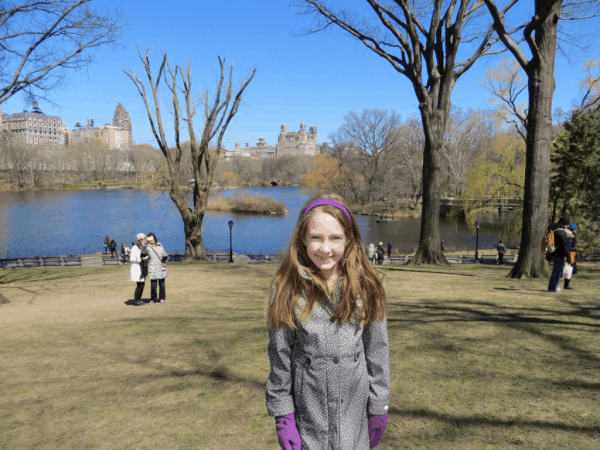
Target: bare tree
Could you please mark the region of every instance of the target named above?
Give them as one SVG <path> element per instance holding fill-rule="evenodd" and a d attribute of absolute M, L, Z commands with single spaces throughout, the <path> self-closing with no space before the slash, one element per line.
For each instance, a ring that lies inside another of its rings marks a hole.
<path fill-rule="evenodd" d="M 145 69 L 150 86 L 152 99 L 149 98 L 145 85 L 133 71 L 125 72 L 136 86 L 144 102 L 153 133 L 159 147 L 165 158 L 167 166 L 165 177 L 170 197 L 181 215 L 184 225 L 186 252 L 186 260 L 207 260 L 203 243 L 201 226 L 207 208 L 208 198 L 213 180 L 216 166 L 221 153 L 223 137 L 230 122 L 238 111 L 243 93 L 255 75 L 256 68 L 242 84 L 235 96 L 233 90 L 233 66 L 230 67 L 228 85 L 223 90 L 225 81 L 224 62 L 219 56 L 220 77 L 214 94 L 207 91 L 203 94 L 204 125 L 198 143 L 193 122 L 196 112 L 192 91 L 191 62 L 184 73 L 182 66 L 175 66 L 174 71 L 167 60 L 167 53 L 162 53 L 162 60 L 156 79 L 152 75 L 148 49 L 143 57 L 138 47 L 138 52 Z M 182 160 L 181 125 L 182 120 L 187 124 L 195 184 L 193 192 L 193 209 L 188 205 L 183 192 L 176 183 L 176 177 Z M 163 78 L 170 94 L 174 121 L 175 147 L 169 147 L 165 134 L 159 98 L 159 83 Z M 216 148 L 213 155 L 209 150 L 210 143 L 216 138 Z M 184 105 L 180 107 L 178 91 L 184 94 Z M 204 167 L 205 176 L 201 175 Z"/>
<path fill-rule="evenodd" d="M 0 105 L 18 92 L 23 92 L 31 99 L 39 97 L 53 103 L 50 97 L 51 91 L 63 84 L 67 70 L 84 68 L 94 61 L 93 51 L 100 47 L 115 44 L 120 37 L 123 30 L 122 15 L 119 10 L 109 10 L 103 5 L 96 9 L 92 9 L 92 0 L 25 0 L 17 3 L 8 1 L 0 1 Z"/>
<path fill-rule="evenodd" d="M 376 192 L 383 182 L 384 175 L 389 167 L 396 163 L 392 155 L 394 148 L 397 130 L 401 123 L 401 119 L 397 112 L 378 109 L 364 109 L 360 112 L 350 111 L 345 115 L 343 124 L 338 128 L 336 140 L 352 142 L 357 151 L 347 155 L 346 159 L 352 170 L 363 175 L 365 183 L 365 194 L 364 201 L 372 203 L 376 198 Z"/>
<path fill-rule="evenodd" d="M 305 13 L 316 17 L 317 26 L 307 33 L 320 31 L 334 24 L 362 42 L 366 47 L 389 62 L 396 71 L 405 76 L 411 83 L 418 100 L 425 137 L 422 171 L 423 185 L 423 207 L 419 247 L 410 264 L 448 264 L 441 250 L 439 228 L 439 217 L 441 173 L 441 151 L 446 123 L 450 109 L 450 97 L 456 82 L 474 63 L 481 56 L 492 53 L 491 48 L 497 39 L 492 39 L 493 28 L 481 23 L 483 2 L 479 0 L 434 0 L 427 2 L 412 2 L 408 0 L 393 0 L 386 1 L 366 0 L 380 22 L 380 26 L 374 25 L 375 20 L 361 19 L 359 14 L 341 9 L 336 13 L 319 0 L 302 0 L 298 2 L 304 9 Z M 461 42 L 469 43 L 473 51 L 463 62 L 457 60 Z M 518 1 L 512 0 L 500 14 L 502 15 Z"/>
<path fill-rule="evenodd" d="M 532 57 L 528 59 L 524 52 L 505 29 L 504 14 L 498 10 L 494 0 L 483 0 L 494 20 L 494 28 L 504 45 L 513 55 L 528 77 L 529 103 L 527 113 L 526 165 L 521 240 L 517 262 L 509 274 L 513 278 L 544 276 L 547 270 L 544 258 L 538 247 L 547 228 L 549 199 L 550 158 L 552 119 L 552 99 L 555 87 L 554 71 L 559 21 L 580 19 L 594 16 L 599 2 L 583 0 L 563 4 L 563 0 L 535 1 L 535 16 L 525 24 L 523 34 Z"/>
<path fill-rule="evenodd" d="M 410 117 L 405 124 L 401 126 L 397 136 L 397 145 L 399 149 L 401 160 L 399 171 L 400 180 L 402 181 L 400 192 L 404 193 L 410 197 L 413 201 L 413 209 L 417 208 L 423 185 L 422 179 L 423 153 L 425 144 L 421 121 L 415 117 Z"/>

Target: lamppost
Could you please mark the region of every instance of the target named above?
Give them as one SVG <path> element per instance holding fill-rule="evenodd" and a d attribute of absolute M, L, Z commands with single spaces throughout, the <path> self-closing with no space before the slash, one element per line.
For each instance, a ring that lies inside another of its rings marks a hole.
<path fill-rule="evenodd" d="M 232 256 L 232 228 L 234 223 L 231 219 L 228 223 L 230 230 L 230 258 L 229 262 L 232 263 L 234 262 Z"/>
<path fill-rule="evenodd" d="M 475 258 L 475 262 L 478 262 L 478 243 L 479 231 L 481 223 L 478 220 L 476 223 L 477 232 L 476 237 L 476 241 Z"/>

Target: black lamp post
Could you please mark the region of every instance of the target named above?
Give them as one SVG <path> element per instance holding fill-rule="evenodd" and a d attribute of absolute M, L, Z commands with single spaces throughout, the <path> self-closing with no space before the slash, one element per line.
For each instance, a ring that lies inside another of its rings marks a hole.
<path fill-rule="evenodd" d="M 232 228 L 234 223 L 231 219 L 228 223 L 230 230 L 230 258 L 229 262 L 232 263 L 234 262 L 232 256 Z"/>
<path fill-rule="evenodd" d="M 481 223 L 478 220 L 476 223 L 477 232 L 476 237 L 476 242 L 475 257 L 475 261 L 478 262 L 478 243 L 479 231 Z"/>

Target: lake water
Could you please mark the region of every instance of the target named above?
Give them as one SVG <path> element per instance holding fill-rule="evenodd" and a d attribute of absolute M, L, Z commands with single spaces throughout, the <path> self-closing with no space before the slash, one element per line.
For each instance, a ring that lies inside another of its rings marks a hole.
<path fill-rule="evenodd" d="M 137 233 L 154 232 L 168 252 L 184 252 L 183 222 L 167 194 L 135 190 L 101 190 L 95 191 L 67 191 L 0 192 L 0 258 L 7 258 L 93 253 L 104 251 L 103 240 L 106 235 L 116 240 L 120 248 L 121 241 L 130 246 Z M 245 254 L 275 254 L 284 252 L 302 206 L 309 197 L 299 187 L 245 188 L 249 193 L 271 196 L 276 200 L 284 202 L 289 213 L 284 216 L 217 212 L 209 212 L 205 217 L 203 225 L 206 252 L 229 251 L 229 220 L 233 220 L 233 251 Z M 390 242 L 402 254 L 412 252 L 418 245 L 421 218 L 403 218 L 394 223 L 377 223 L 374 218 L 367 216 L 356 216 L 364 243 Z M 440 233 L 447 251 L 464 250 L 475 251 L 475 232 L 468 229 L 466 225 L 453 223 L 440 217 Z M 502 224 L 498 216 L 481 216 L 482 225 L 479 234 L 479 249 L 495 248 Z M 215 195 L 231 196 L 242 190 L 216 191 Z M 518 242 L 508 242 L 512 246 Z"/>

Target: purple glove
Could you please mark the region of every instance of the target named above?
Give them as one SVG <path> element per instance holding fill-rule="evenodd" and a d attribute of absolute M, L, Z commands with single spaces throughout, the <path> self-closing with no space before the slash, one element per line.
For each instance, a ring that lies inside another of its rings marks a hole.
<path fill-rule="evenodd" d="M 375 448 L 379 443 L 387 426 L 388 414 L 371 416 L 370 416 L 368 420 L 368 424 L 370 444 L 371 449 Z"/>
<path fill-rule="evenodd" d="M 301 450 L 301 439 L 295 422 L 294 413 L 292 413 L 285 416 L 276 417 L 276 429 L 280 445 L 283 450 Z"/>

